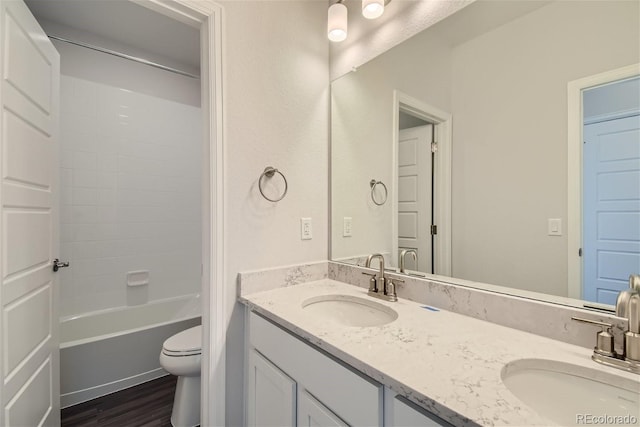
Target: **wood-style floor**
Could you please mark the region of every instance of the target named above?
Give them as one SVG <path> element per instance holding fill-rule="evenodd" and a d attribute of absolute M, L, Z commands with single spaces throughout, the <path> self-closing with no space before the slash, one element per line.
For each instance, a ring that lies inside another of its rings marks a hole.
<path fill-rule="evenodd" d="M 61 427 L 171 427 L 170 420 L 177 377 L 170 375 L 127 389 L 61 410 Z"/>

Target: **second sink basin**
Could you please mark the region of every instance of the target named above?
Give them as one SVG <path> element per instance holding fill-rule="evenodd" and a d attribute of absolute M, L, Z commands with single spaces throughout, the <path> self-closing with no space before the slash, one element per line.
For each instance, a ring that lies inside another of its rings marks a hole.
<path fill-rule="evenodd" d="M 614 417 L 636 417 L 625 422 L 629 425 L 637 425 L 640 412 L 640 381 L 589 368 L 551 360 L 531 359 L 521 359 L 508 364 L 502 369 L 501 377 L 503 382 L 514 395 L 541 415 L 563 426 L 594 424 L 586 418 L 603 416 Z M 604 423 L 598 421 L 597 424 L 611 425 L 608 418 Z"/>
<path fill-rule="evenodd" d="M 346 295 L 324 295 L 305 300 L 302 304 L 303 309 L 308 313 L 312 315 L 320 316 L 325 319 L 345 326 L 364 327 L 379 326 L 389 323 L 397 319 L 398 315 L 394 310 L 382 304 L 362 298 Z"/>

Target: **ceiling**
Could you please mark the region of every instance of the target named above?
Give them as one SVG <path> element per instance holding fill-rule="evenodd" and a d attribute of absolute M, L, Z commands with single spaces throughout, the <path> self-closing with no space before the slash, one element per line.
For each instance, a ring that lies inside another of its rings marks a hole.
<path fill-rule="evenodd" d="M 89 33 L 157 55 L 163 56 L 191 67 L 199 68 L 199 30 L 155 12 L 128 0 L 24 0 L 37 19 L 42 19 Z"/>

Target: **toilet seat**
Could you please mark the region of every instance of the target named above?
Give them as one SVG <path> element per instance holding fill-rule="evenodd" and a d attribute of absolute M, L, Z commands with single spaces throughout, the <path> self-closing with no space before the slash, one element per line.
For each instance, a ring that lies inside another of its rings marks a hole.
<path fill-rule="evenodd" d="M 202 326 L 200 325 L 188 329 L 174 335 L 166 340 L 163 344 L 162 353 L 170 357 L 180 357 L 200 355 L 202 351 L 201 337 L 202 331 Z"/>

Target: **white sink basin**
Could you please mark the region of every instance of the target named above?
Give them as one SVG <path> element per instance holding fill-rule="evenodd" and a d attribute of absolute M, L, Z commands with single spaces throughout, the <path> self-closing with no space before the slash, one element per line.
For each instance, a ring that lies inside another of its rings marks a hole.
<path fill-rule="evenodd" d="M 640 397 L 640 377 L 632 379 L 597 370 L 555 361 L 535 359 L 522 359 L 508 364 L 502 369 L 501 376 L 503 382 L 515 396 L 542 416 L 563 426 L 582 425 L 592 424 L 586 419 L 589 415 L 594 417 L 603 416 L 613 417 L 620 416 L 635 417 L 631 425 L 640 425 Z M 615 424 L 616 420 L 610 418 L 596 424 L 601 425 Z"/>
<path fill-rule="evenodd" d="M 397 319 L 398 315 L 394 310 L 382 304 L 366 299 L 353 296 L 343 295 L 326 295 L 311 298 L 304 301 L 302 304 L 304 311 L 311 315 L 322 317 L 327 320 L 344 326 L 367 327 L 384 325 Z"/>

